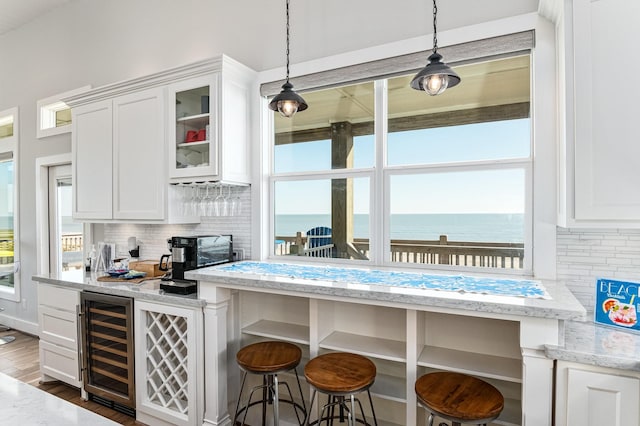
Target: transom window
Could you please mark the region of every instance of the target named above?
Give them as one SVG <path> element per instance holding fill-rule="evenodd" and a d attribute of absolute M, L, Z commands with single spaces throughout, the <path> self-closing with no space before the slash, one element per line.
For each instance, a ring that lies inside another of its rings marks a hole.
<path fill-rule="evenodd" d="M 272 180 L 274 256 L 306 256 L 312 260 L 365 262 L 384 265 L 426 265 L 445 268 L 488 268 L 530 271 L 532 164 L 530 54 L 521 55 L 454 67 L 463 80 L 460 86 L 433 97 L 409 88 L 412 74 L 302 93 L 310 108 L 288 119 L 275 115 Z"/>

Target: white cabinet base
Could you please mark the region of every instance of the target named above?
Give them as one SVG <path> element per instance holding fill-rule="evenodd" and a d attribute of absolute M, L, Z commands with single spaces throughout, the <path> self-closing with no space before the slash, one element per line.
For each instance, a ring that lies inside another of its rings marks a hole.
<path fill-rule="evenodd" d="M 202 425 L 204 397 L 202 374 L 203 367 L 202 344 L 202 311 L 198 309 L 191 309 L 146 302 L 135 300 L 135 319 L 136 405 L 137 419 L 147 424 L 188 425 Z"/>
<path fill-rule="evenodd" d="M 45 284 L 38 284 L 38 294 L 39 344 L 40 368 L 43 382 L 51 381 L 51 377 L 77 387 L 81 387 L 82 382 L 80 371 L 80 355 L 78 335 L 78 319 L 79 291 Z"/>
<path fill-rule="evenodd" d="M 70 349 L 66 348 L 41 340 L 39 343 L 39 353 L 41 368 L 42 381 L 45 382 L 55 380 L 59 380 L 77 387 L 81 387 L 82 383 L 80 379 L 79 369 L 78 352 Z"/>
<path fill-rule="evenodd" d="M 557 370 L 556 425 L 561 426 L 595 426 L 606 425 L 617 426 L 640 425 L 640 411 L 638 403 L 640 399 L 640 376 L 637 372 L 623 371 L 558 361 Z"/>

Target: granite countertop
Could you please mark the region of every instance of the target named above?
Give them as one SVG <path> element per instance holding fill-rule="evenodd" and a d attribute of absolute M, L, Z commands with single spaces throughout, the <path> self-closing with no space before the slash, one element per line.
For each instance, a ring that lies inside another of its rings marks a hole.
<path fill-rule="evenodd" d="M 200 308 L 206 305 L 206 301 L 198 298 L 196 294 L 188 295 L 182 295 L 166 293 L 160 289 L 160 279 L 149 280 L 143 281 L 137 284 L 124 281 L 115 282 L 103 281 L 98 281 L 97 278 L 105 274 L 93 272 L 90 273 L 78 270 L 61 272 L 60 274 L 54 273 L 33 276 L 33 280 L 43 283 L 57 285 L 75 289 L 97 292 L 105 294 L 115 295 L 179 306 L 194 307 Z"/>
<path fill-rule="evenodd" d="M 186 278 L 218 284 L 228 288 L 264 291 L 272 290 L 332 297 L 343 297 L 358 300 L 368 300 L 380 304 L 412 306 L 418 309 L 422 307 L 433 307 L 484 312 L 509 315 L 583 321 L 587 318 L 584 308 L 562 282 L 548 281 L 540 281 L 546 291 L 548 298 L 508 296 L 473 292 L 454 291 L 425 288 L 406 287 L 367 282 L 346 282 L 338 280 L 308 279 L 304 278 L 304 273 L 293 276 L 241 272 L 230 270 L 230 265 L 238 265 L 244 262 L 216 266 L 190 271 L 185 274 Z M 342 268 L 347 272 L 357 271 L 361 273 L 384 271 L 390 273 L 398 272 L 387 268 Z M 295 265 L 296 271 L 306 268 L 315 271 L 324 266 L 299 265 Z M 259 264 L 277 264 L 268 262 L 252 262 Z M 489 281 L 496 278 L 484 277 Z M 443 277 L 455 277 L 439 274 Z"/>
<path fill-rule="evenodd" d="M 71 403 L 28 384 L 24 383 L 0 372 L 0 411 L 2 424 L 19 425 L 66 426 L 82 426 L 86 425 L 99 426 L 114 426 L 119 424 L 86 409 L 75 405 Z"/>
<path fill-rule="evenodd" d="M 640 335 L 623 329 L 604 326 L 590 322 L 577 322 L 567 321 L 564 328 L 564 346 L 547 345 L 545 349 L 547 357 L 554 359 L 625 370 L 640 371 Z"/>

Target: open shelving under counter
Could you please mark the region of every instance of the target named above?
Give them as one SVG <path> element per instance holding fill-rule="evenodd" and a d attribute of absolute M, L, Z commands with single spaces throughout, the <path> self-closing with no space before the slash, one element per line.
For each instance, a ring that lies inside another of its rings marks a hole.
<path fill-rule="evenodd" d="M 562 283 L 533 280 L 450 276 L 413 272 L 258 262 L 237 262 L 232 264 L 191 271 L 188 276 L 200 282 L 200 298 L 206 299 L 205 326 L 225 333 L 210 350 L 227 359 L 228 369 L 208 378 L 206 389 L 229 389 L 227 401 L 207 399 L 207 420 L 215 424 L 227 416 L 236 396 L 231 390 L 239 378 L 232 348 L 244 339 L 251 337 L 280 339 L 299 344 L 310 358 L 330 351 L 348 351 L 366 356 L 376 364 L 377 374 L 372 396 L 380 424 L 416 425 L 424 421 L 425 413 L 418 405 L 414 387 L 418 377 L 431 371 L 457 371 L 476 376 L 495 385 L 505 396 L 505 410 L 492 425 L 533 426 L 552 423 L 553 361 L 544 355 L 545 345 L 559 343 L 562 322 L 566 320 L 585 320 L 586 312 Z M 455 286 L 469 284 L 481 289 L 486 280 L 493 286 L 497 283 L 522 294 L 494 294 L 481 290 L 459 289 Z M 403 285 L 394 285 L 390 277 L 402 279 Z M 421 285 L 412 286 L 412 279 Z"/>

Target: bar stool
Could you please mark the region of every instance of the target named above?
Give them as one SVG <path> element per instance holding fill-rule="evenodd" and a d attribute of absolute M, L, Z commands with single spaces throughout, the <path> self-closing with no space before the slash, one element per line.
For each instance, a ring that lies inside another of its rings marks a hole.
<path fill-rule="evenodd" d="M 486 382 L 469 375 L 451 372 L 434 372 L 422 376 L 416 381 L 415 390 L 419 403 L 429 411 L 428 426 L 432 426 L 434 417 L 436 415 L 452 422 L 452 426 L 459 426 L 463 423 L 485 425 L 498 417 L 504 408 L 504 397 L 495 387 Z"/>
<path fill-rule="evenodd" d="M 295 345 L 290 343 L 277 341 L 267 341 L 253 344 L 243 347 L 236 355 L 237 362 L 243 373 L 242 383 L 234 416 L 233 425 L 237 425 L 237 419 L 244 412 L 241 425 L 245 424 L 249 408 L 258 404 L 262 404 L 262 425 L 266 425 L 266 413 L 267 403 L 273 405 L 274 424 L 279 425 L 279 402 L 284 402 L 292 405 L 298 422 L 302 426 L 306 418 L 306 407 L 297 370 L 302 354 L 301 349 Z M 295 402 L 290 388 L 287 382 L 280 382 L 277 374 L 288 371 L 294 371 L 302 404 Z M 251 389 L 246 405 L 241 407 L 242 394 L 248 373 L 264 376 L 261 385 L 256 386 Z M 284 385 L 289 393 L 289 400 L 279 398 L 279 385 Z M 252 402 L 254 392 L 262 390 L 262 398 Z"/>
<path fill-rule="evenodd" d="M 333 419 L 339 418 L 340 422 L 344 421 L 346 411 L 349 425 L 354 426 L 356 422 L 369 425 L 366 421 L 362 404 L 354 395 L 366 391 L 368 395 L 374 422 L 377 426 L 377 422 L 369 388 L 373 385 L 376 374 L 376 368 L 374 363 L 365 357 L 356 354 L 337 352 L 320 355 L 309 361 L 305 367 L 305 377 L 312 388 L 311 404 L 307 418 L 307 425 L 319 424 L 323 421 L 333 424 Z M 310 424 L 310 418 L 317 391 L 328 395 L 328 401 L 322 408 L 319 418 Z M 357 401 L 363 419 L 356 419 L 355 405 Z M 339 409 L 339 414 L 335 415 L 336 405 Z M 347 406 L 347 397 L 351 403 Z M 323 415 L 327 409 L 327 416 Z"/>

